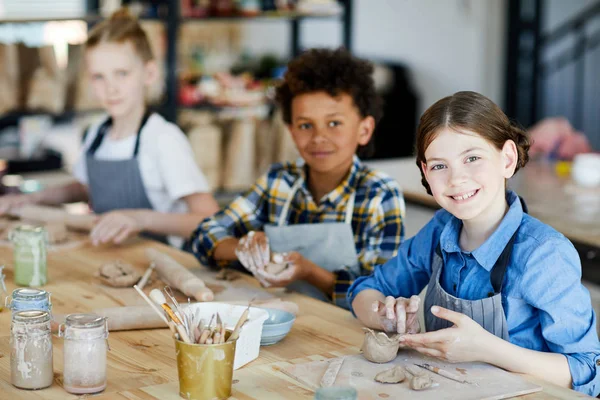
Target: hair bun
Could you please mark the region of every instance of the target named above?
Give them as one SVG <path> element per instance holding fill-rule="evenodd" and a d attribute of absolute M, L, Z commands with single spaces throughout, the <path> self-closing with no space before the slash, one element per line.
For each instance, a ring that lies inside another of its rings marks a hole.
<path fill-rule="evenodd" d="M 134 19 L 133 15 L 129 12 L 129 9 L 125 7 L 121 7 L 112 14 L 110 18 L 112 20 L 127 20 Z"/>

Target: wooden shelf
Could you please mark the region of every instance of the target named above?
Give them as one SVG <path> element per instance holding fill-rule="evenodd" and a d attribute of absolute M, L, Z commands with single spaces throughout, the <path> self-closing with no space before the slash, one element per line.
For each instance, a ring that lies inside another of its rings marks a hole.
<path fill-rule="evenodd" d="M 106 17 L 96 14 L 90 14 L 88 15 L 78 15 L 66 16 L 30 18 L 26 17 L 21 18 L 16 16 L 14 17 L 0 18 L 0 24 L 5 24 L 14 23 L 18 24 L 25 23 L 41 23 L 59 21 L 84 21 L 90 23 L 95 22 L 99 22 Z M 159 21 L 166 22 L 168 18 L 148 17 L 142 17 L 144 16 L 138 18 L 143 21 Z"/>
<path fill-rule="evenodd" d="M 217 22 L 240 21 L 251 21 L 255 20 L 260 21 L 272 21 L 283 20 L 287 21 L 294 20 L 317 19 L 321 19 L 325 20 L 330 19 L 338 19 L 343 17 L 343 13 L 329 14 L 304 14 L 291 12 L 287 13 L 275 12 L 267 12 L 254 15 L 209 16 L 203 17 L 186 17 L 188 16 L 181 17 L 181 22 Z"/>

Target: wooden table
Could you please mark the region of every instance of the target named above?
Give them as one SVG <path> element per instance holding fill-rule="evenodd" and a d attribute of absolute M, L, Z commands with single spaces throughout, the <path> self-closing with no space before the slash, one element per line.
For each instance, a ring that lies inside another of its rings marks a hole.
<path fill-rule="evenodd" d="M 550 225 L 573 241 L 600 249 L 600 188 L 585 188 L 576 186 L 569 177 L 560 177 L 555 171 L 554 163 L 541 161 L 532 161 L 522 170 L 509 180 L 509 188 L 516 191 L 525 201 L 531 215 Z M 433 197 L 427 193 L 421 183 L 421 176 L 413 157 L 400 159 L 371 162 L 368 164 L 388 174 L 399 182 L 407 201 L 432 207 L 439 208 Z"/>
<path fill-rule="evenodd" d="M 233 399 L 312 399 L 313 391 L 279 371 L 286 365 L 358 353 L 363 337 L 360 324 L 349 312 L 298 294 L 283 293 L 279 291 L 274 294 L 298 304 L 300 312 L 290 334 L 279 344 L 261 348 L 259 358 L 234 372 Z M 49 284 L 44 288 L 52 293 L 54 313 L 88 312 L 96 308 L 143 304 L 131 289 L 118 289 L 129 291 L 127 296 L 116 295 L 113 289 L 108 291 L 95 281 L 93 274 L 101 263 L 120 258 L 143 270 L 147 265 L 144 248 L 151 246 L 166 252 L 184 265 L 191 268 L 199 267 L 197 261 L 190 255 L 157 243 L 138 240 L 124 247 L 93 248 L 89 243 L 75 250 L 50 252 L 48 256 Z M 153 330 L 111 332 L 109 338 L 111 350 L 108 355 L 108 388 L 95 399 L 179 399 L 174 345 L 168 329 Z M 61 399 L 78 398 L 62 390 L 62 339 L 53 338 L 55 379 L 52 387 L 39 391 L 18 390 L 10 384 L 10 360 L 9 339 L 10 313 L 5 310 L 0 315 L 0 399 Z M 573 391 L 527 377 L 545 388 L 543 392 L 523 397 L 529 399 L 562 399 L 584 397 Z M 9 292 L 14 288 L 12 273 L 12 256 L 10 248 L 0 248 L 0 259 L 7 263 L 7 281 Z M 215 274 L 202 268 L 196 272 L 203 277 L 211 277 Z M 244 279 L 238 285 L 256 284 L 251 279 Z"/>

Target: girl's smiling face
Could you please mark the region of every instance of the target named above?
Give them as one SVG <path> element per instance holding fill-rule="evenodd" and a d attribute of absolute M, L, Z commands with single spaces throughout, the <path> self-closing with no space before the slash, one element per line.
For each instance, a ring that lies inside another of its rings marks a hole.
<path fill-rule="evenodd" d="M 487 220 L 489 215 L 495 215 L 496 211 L 505 206 L 505 192 L 506 180 L 514 174 L 517 160 L 517 151 L 515 143 L 511 140 L 506 141 L 502 149 L 498 149 L 491 143 L 474 132 L 464 131 L 456 131 L 449 128 L 442 128 L 425 151 L 425 163 L 420 164 L 433 195 L 439 205 L 461 220 Z"/>

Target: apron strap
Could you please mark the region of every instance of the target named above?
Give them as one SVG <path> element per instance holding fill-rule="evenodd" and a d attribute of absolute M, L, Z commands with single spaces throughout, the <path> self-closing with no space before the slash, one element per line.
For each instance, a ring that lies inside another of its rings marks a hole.
<path fill-rule="evenodd" d="M 512 236 L 494 265 L 491 271 L 490 276 L 491 284 L 494 289 L 495 293 L 500 293 L 502 288 L 503 284 L 504 277 L 510 260 L 514 243 L 518 230 L 518 228 Z"/>
<path fill-rule="evenodd" d="M 355 191 L 353 191 L 350 195 L 346 208 L 346 210 L 345 223 L 351 225 L 354 210 L 355 198 Z"/>
<path fill-rule="evenodd" d="M 93 156 L 98 149 L 102 143 L 106 133 L 108 129 L 112 124 L 112 118 L 110 117 L 99 126 L 97 134 L 88 150 L 88 154 Z M 147 110 L 143 116 L 141 123 L 136 136 L 136 140 L 133 154 L 133 158 L 137 157 L 139 150 L 139 145 L 141 133 L 151 114 Z"/>
<path fill-rule="evenodd" d="M 303 180 L 304 179 L 300 178 L 291 186 L 290 192 L 278 219 L 278 223 L 277 226 L 284 226 L 287 218 L 290 206 L 296 192 L 302 184 Z"/>
<path fill-rule="evenodd" d="M 87 152 L 89 156 L 90 155 L 94 155 L 97 150 L 101 145 L 107 130 L 112 124 L 112 118 L 110 117 L 100 125 L 97 132 L 96 136 L 93 141 Z"/>

